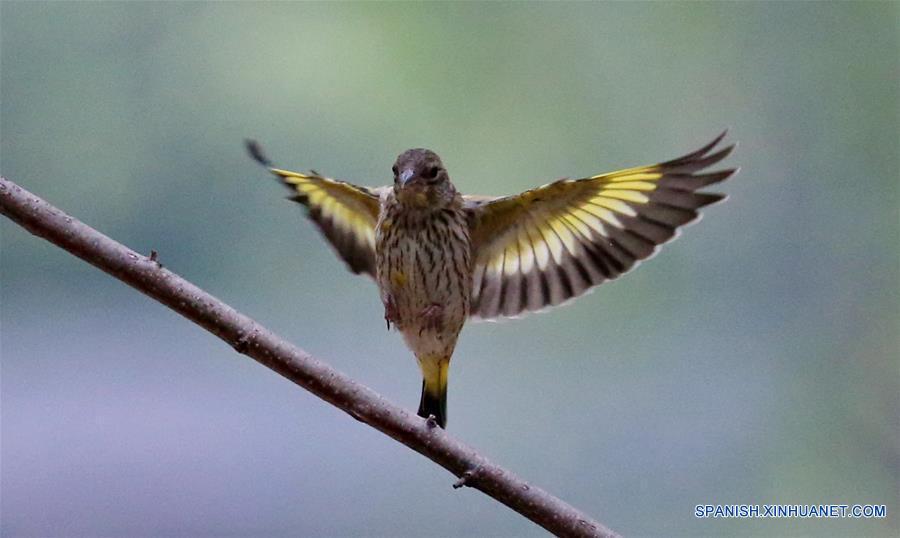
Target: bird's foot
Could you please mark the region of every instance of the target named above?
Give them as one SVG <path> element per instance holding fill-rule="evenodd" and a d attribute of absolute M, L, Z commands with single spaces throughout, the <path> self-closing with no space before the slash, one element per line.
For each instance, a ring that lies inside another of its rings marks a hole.
<path fill-rule="evenodd" d="M 424 308 L 420 313 L 421 318 L 420 335 L 425 330 L 429 330 L 440 331 L 443 327 L 444 308 L 439 304 L 434 303 Z"/>
<path fill-rule="evenodd" d="M 384 318 L 386 322 L 387 329 L 390 330 L 392 323 L 396 325 L 399 318 L 399 314 L 395 303 L 392 297 L 388 296 L 384 301 Z"/>

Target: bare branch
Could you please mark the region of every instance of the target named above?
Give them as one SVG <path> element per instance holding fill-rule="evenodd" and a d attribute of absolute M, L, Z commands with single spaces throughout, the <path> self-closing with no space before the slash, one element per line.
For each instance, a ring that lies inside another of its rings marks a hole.
<path fill-rule="evenodd" d="M 149 257 L 133 251 L 70 216 L 10 181 L 0 176 L 0 212 L 32 233 L 53 243 L 169 307 L 223 340 L 240 353 L 250 357 L 354 417 L 429 458 L 458 477 L 453 487 L 473 487 L 496 499 L 554 534 L 562 536 L 617 536 L 610 529 L 552 495 L 528 483 L 490 461 L 440 428 L 431 427 L 423 420 L 289 343 L 248 317 L 160 265 L 153 251 Z"/>

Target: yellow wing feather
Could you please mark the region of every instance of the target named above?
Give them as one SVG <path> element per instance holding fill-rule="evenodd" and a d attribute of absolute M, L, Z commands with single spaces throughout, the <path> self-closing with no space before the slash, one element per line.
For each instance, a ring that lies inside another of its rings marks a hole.
<path fill-rule="evenodd" d="M 309 217 L 319 228 L 338 254 L 354 273 L 364 273 L 375 277 L 375 229 L 380 209 L 380 201 L 376 190 L 325 177 L 315 173 L 305 174 L 272 167 L 259 146 L 254 141 L 247 141 L 247 149 L 251 156 L 281 180 L 283 184 L 296 193 L 290 198 L 307 207 Z"/>
<path fill-rule="evenodd" d="M 726 134 L 722 134 L 708 145 L 683 157 L 655 165 L 638 167 L 576 180 L 563 179 L 517 195 L 502 198 L 466 197 L 475 263 L 471 309 L 473 316 L 482 318 L 509 317 L 559 304 L 626 272 L 654 253 L 658 246 L 672 239 L 680 227 L 696 219 L 700 208 L 724 199 L 723 195 L 699 192 L 701 188 L 723 181 L 737 171 L 733 169 L 701 174 L 696 173 L 728 157 L 734 145 L 712 152 Z"/>

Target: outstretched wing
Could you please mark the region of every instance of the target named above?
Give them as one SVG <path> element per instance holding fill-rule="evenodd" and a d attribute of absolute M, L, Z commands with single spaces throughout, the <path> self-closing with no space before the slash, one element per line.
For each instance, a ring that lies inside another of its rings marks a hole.
<path fill-rule="evenodd" d="M 354 273 L 366 273 L 374 278 L 375 274 L 375 228 L 380 208 L 379 198 L 375 190 L 321 176 L 316 173 L 306 174 L 274 168 L 255 142 L 247 141 L 247 149 L 252 157 L 280 179 L 283 184 L 296 193 L 289 198 L 307 207 L 309 217 L 319 228 L 340 256 Z"/>
<path fill-rule="evenodd" d="M 592 287 L 623 274 L 654 253 L 659 246 L 675 237 L 680 227 L 698 218 L 698 208 L 723 200 L 725 195 L 697 191 L 702 188 L 722 181 L 735 173 L 736 169 L 697 173 L 729 156 L 735 145 L 713 152 L 725 132 L 698 151 L 664 163 L 628 169 L 577 180 L 563 179 L 517 195 L 493 199 L 467 198 L 475 263 L 471 312 L 473 316 L 486 319 L 504 316 L 510 317 L 556 305 L 582 294 Z"/>

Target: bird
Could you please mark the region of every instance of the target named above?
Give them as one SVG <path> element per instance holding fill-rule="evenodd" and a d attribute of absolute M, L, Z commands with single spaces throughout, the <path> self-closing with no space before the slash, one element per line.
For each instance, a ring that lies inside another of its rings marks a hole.
<path fill-rule="evenodd" d="M 449 366 L 461 329 L 470 318 L 489 320 L 518 317 L 565 303 L 601 284 L 615 279 L 633 269 L 678 235 L 682 227 L 700 218 L 699 209 L 724 200 L 727 196 L 702 190 L 732 176 L 738 169 L 707 170 L 729 156 L 737 144 L 719 147 L 727 130 L 699 149 L 666 162 L 573 179 L 563 178 L 515 195 L 496 197 L 461 194 L 454 185 L 440 157 L 430 149 L 416 148 L 401 152 L 391 168 L 393 183 L 379 187 L 365 187 L 312 172 L 302 173 L 274 167 L 256 141 L 244 141 L 250 156 L 293 192 L 289 198 L 307 207 L 307 214 L 352 273 L 370 276 L 377 284 L 388 330 L 397 329 L 417 360 L 423 378 L 417 415 L 445 429 L 447 422 L 447 391 Z"/>

